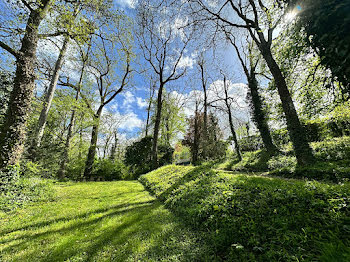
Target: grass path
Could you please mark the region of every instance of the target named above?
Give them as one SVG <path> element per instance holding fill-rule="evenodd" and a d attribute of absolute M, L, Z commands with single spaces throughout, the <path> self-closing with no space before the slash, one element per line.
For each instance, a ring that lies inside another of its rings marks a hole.
<path fill-rule="evenodd" d="M 198 261 L 201 256 L 209 257 L 201 253 L 208 249 L 199 240 L 198 236 L 185 227 L 158 201 L 147 192 L 139 182 L 120 181 L 112 182 L 62 183 L 56 186 L 57 196 L 54 201 L 34 204 L 25 208 L 17 210 L 9 214 L 0 214 L 0 261 L 51 261 L 162 261 Z"/>

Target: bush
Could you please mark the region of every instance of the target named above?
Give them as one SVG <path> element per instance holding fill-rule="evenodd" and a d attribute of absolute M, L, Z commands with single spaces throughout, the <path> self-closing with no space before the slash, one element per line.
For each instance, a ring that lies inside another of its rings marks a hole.
<path fill-rule="evenodd" d="M 244 137 L 239 140 L 239 145 L 242 152 L 249 151 L 255 151 L 263 148 L 263 143 L 261 137 L 258 135 L 253 135 L 255 136 Z"/>
<path fill-rule="evenodd" d="M 142 174 L 144 174 L 152 170 L 152 163 L 151 159 L 152 153 L 152 137 L 147 136 L 127 147 L 126 149 L 124 162 L 127 167 L 128 165 L 129 171 L 133 174 L 128 177 L 130 178 L 138 178 Z M 158 145 L 158 162 L 160 166 L 172 163 L 172 158 L 174 150 L 173 148 L 167 145 Z"/>
<path fill-rule="evenodd" d="M 94 168 L 92 174 L 93 177 L 108 181 L 119 180 L 123 179 L 126 169 L 125 165 L 120 161 L 115 161 L 108 159 L 104 159 L 100 160 L 96 160 L 94 164 Z"/>
<path fill-rule="evenodd" d="M 270 155 L 264 150 L 258 150 L 254 152 L 247 152 L 243 153 L 241 161 L 231 166 L 231 169 L 235 171 L 267 171 L 268 167 L 267 163 L 270 158 Z"/>
<path fill-rule="evenodd" d="M 225 261 L 318 261 L 322 257 L 327 257 L 332 261 L 348 261 L 350 257 L 350 240 L 348 236 L 348 219 L 350 215 L 349 204 L 350 184 L 338 185 L 316 182 L 287 180 L 275 178 L 274 179 L 254 176 L 230 175 L 216 172 L 206 167 L 192 167 L 166 166 L 140 177 L 140 181 L 153 193 L 165 202 L 166 206 L 182 217 L 184 221 L 207 236 L 216 253 Z"/>
<path fill-rule="evenodd" d="M 318 159 L 322 161 L 324 160 L 328 161 L 331 160 L 335 161 L 336 160 L 350 160 L 350 139 L 349 135 L 344 137 L 336 138 L 330 138 L 325 140 L 321 142 L 311 143 L 311 146 L 313 150 L 315 155 Z"/>
<path fill-rule="evenodd" d="M 44 179 L 37 177 L 20 177 L 20 169 L 19 165 L 14 167 L 9 167 L 6 172 L 0 172 L 0 210 L 4 211 L 8 211 L 24 205 L 29 202 L 45 200 L 50 200 L 53 196 L 53 192 L 52 183 L 50 180 Z"/>

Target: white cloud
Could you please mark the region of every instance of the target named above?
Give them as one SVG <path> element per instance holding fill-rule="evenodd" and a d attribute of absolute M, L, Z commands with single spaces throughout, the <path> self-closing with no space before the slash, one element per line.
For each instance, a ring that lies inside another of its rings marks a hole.
<path fill-rule="evenodd" d="M 137 0 L 116 0 L 115 2 L 122 7 L 125 8 L 125 7 L 134 9 L 136 6 L 138 2 Z"/>
<path fill-rule="evenodd" d="M 126 130 L 131 131 L 136 128 L 141 128 L 143 124 L 143 121 L 139 118 L 138 117 L 134 112 L 131 112 L 124 115 L 124 119 L 126 119 L 120 124 L 119 128 L 122 129 Z"/>
<path fill-rule="evenodd" d="M 132 103 L 134 103 L 136 101 L 135 96 L 129 91 L 125 91 L 127 92 L 123 93 L 124 98 L 123 105 L 124 106 L 128 108 L 130 108 Z"/>
<path fill-rule="evenodd" d="M 184 68 L 188 68 L 192 69 L 194 64 L 195 64 L 196 60 L 192 57 L 194 56 L 182 56 L 178 64 L 178 67 L 179 69 Z"/>
<path fill-rule="evenodd" d="M 136 98 L 137 102 L 137 106 L 138 105 L 140 109 L 145 108 L 149 105 L 148 104 L 146 100 L 140 97 L 138 97 Z"/>

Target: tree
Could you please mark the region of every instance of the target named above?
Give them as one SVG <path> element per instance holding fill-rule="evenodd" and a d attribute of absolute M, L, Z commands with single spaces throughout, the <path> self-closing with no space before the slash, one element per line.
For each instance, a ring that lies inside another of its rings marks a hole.
<path fill-rule="evenodd" d="M 216 98 L 211 101 L 210 102 L 210 106 L 215 108 L 223 112 L 228 115 L 227 116 L 231 133 L 231 138 L 233 141 L 235 146 L 235 150 L 239 161 L 241 161 L 242 157 L 240 147 L 238 140 L 237 133 L 234 126 L 233 116 L 232 109 L 234 103 L 236 103 L 235 99 L 229 95 L 229 85 L 226 76 L 222 71 L 221 73 L 223 76 L 223 81 L 222 86 L 218 87 L 219 86 L 215 86 L 215 92 Z"/>
<path fill-rule="evenodd" d="M 138 27 L 137 38 L 142 51 L 143 57 L 149 64 L 151 68 L 157 76 L 158 85 L 156 115 L 154 124 L 153 135 L 152 157 L 153 167 L 157 167 L 158 165 L 157 153 L 158 149 L 158 140 L 160 128 L 161 116 L 163 101 L 163 95 L 166 84 L 170 82 L 178 79 L 184 75 L 186 70 L 181 68 L 180 61 L 190 40 L 190 37 L 186 35 L 185 31 L 171 26 L 178 14 L 174 14 L 175 10 L 168 9 L 162 10 L 163 6 L 152 6 L 147 0 L 139 4 L 138 15 L 137 19 Z"/>
<path fill-rule="evenodd" d="M 29 13 L 23 36 L 21 39 L 21 48 L 17 50 L 9 45 L 5 41 L 0 41 L 0 47 L 15 57 L 16 61 L 16 69 L 13 89 L 11 93 L 7 109 L 5 120 L 0 128 L 0 170 L 9 165 L 13 165 L 17 163 L 22 154 L 25 137 L 25 127 L 30 109 L 31 101 L 35 84 L 35 74 L 36 52 L 37 46 L 39 39 L 39 27 L 52 6 L 53 0 L 45 0 L 29 2 L 25 0 L 20 0 Z"/>
<path fill-rule="evenodd" d="M 65 58 L 70 42 L 71 38 L 76 38 L 75 44 L 82 45 L 87 41 L 89 37 L 88 36 L 94 32 L 94 28 L 91 21 L 86 18 L 86 16 L 79 15 L 83 8 L 83 4 L 79 2 L 73 2 L 72 9 L 74 10 L 70 11 L 67 7 L 68 13 L 66 9 L 60 15 L 64 17 L 63 22 L 59 19 L 58 23 L 52 26 L 57 27 L 56 31 L 59 32 L 59 35 L 63 35 L 63 41 L 62 46 L 59 51 L 59 55 L 52 73 L 49 86 L 46 91 L 42 109 L 40 115 L 33 139 L 30 151 L 31 151 L 31 158 L 34 159 L 36 158 L 36 149 L 40 146 L 46 124 L 47 119 L 56 88 L 62 66 L 63 66 Z M 62 23 L 64 27 L 62 29 Z"/>
<path fill-rule="evenodd" d="M 222 133 L 220 128 L 218 124 L 218 120 L 216 116 L 212 113 L 208 113 L 207 132 L 207 140 L 204 140 L 204 113 L 199 111 L 197 105 L 196 107 L 195 116 L 188 118 L 188 129 L 186 134 L 182 142 L 183 145 L 190 147 L 192 163 L 196 165 L 197 164 L 204 160 L 210 160 L 219 159 L 225 155 L 226 150 L 227 146 L 225 142 L 221 141 L 222 137 Z M 195 103 L 198 105 L 200 103 Z M 207 150 L 207 152 L 203 151 Z"/>
<path fill-rule="evenodd" d="M 96 153 L 97 142 L 100 125 L 100 120 L 104 107 L 112 101 L 120 93 L 121 93 L 128 84 L 131 76 L 131 61 L 133 57 L 131 42 L 131 33 L 128 29 L 128 22 L 126 17 L 117 15 L 114 21 L 116 26 L 112 32 L 103 32 L 101 27 L 97 35 L 93 40 L 89 62 L 87 69 L 89 74 L 94 80 L 94 85 L 99 96 L 97 109 L 94 108 L 91 102 L 84 94 L 80 94 L 88 107 L 93 117 L 93 122 L 90 145 L 86 162 L 84 174 L 88 179 L 91 175 Z M 79 88 L 68 81 L 60 85 L 69 86 L 77 90 Z M 117 72 L 119 73 L 119 77 L 114 74 Z M 120 20 L 124 18 L 124 23 Z M 122 31 L 122 26 L 124 26 Z"/>
<path fill-rule="evenodd" d="M 195 13 L 201 15 L 197 19 L 214 21 L 221 30 L 245 29 L 256 44 L 267 64 L 274 78 L 274 82 L 278 91 L 282 104 L 283 111 L 286 119 L 288 129 L 296 156 L 299 165 L 306 165 L 312 163 L 314 159 L 312 151 L 308 143 L 305 131 L 300 121 L 284 77 L 280 67 L 277 63 L 271 49 L 274 34 L 284 17 L 286 9 L 281 10 L 276 2 L 270 1 L 266 2 L 259 0 L 220 1 L 217 5 L 213 6 L 202 0 L 189 0 L 191 6 Z M 228 12 L 237 15 L 234 17 L 229 17 Z"/>
<path fill-rule="evenodd" d="M 65 144 L 58 173 L 58 177 L 62 180 L 65 176 L 66 166 L 69 160 L 68 156 L 70 145 L 71 140 L 73 135 L 73 131 L 76 117 L 76 113 L 77 109 L 73 105 L 73 111 L 72 109 L 70 120 L 69 122 Z M 79 51 L 81 62 L 81 66 L 79 79 L 77 85 L 73 86 L 76 92 L 75 99 L 76 103 L 79 99 L 83 80 L 85 72 L 87 66 L 90 53 L 91 43 L 91 37 L 90 40 L 87 44 L 87 47 L 85 51 L 82 46 L 79 46 Z"/>
<path fill-rule="evenodd" d="M 337 78 L 342 83 L 343 87 L 344 100 L 350 99 L 350 67 L 348 66 L 350 59 L 350 45 L 349 47 L 350 37 L 349 31 L 350 25 L 350 20 L 349 16 L 350 10 L 350 4 L 348 1 L 338 0 L 306 0 L 301 2 L 294 0 L 280 0 L 281 5 L 284 2 L 289 4 L 288 11 L 292 14 L 296 16 L 296 24 L 297 30 L 304 29 L 306 33 L 304 38 L 306 43 L 313 48 L 320 58 L 320 62 L 332 71 L 333 76 Z"/>
<path fill-rule="evenodd" d="M 279 151 L 273 143 L 269 127 L 268 125 L 266 113 L 264 109 L 264 102 L 261 97 L 259 93 L 256 68 L 260 59 L 256 57 L 254 62 L 253 45 L 250 43 L 248 43 L 249 55 L 249 63 L 245 60 L 235 41 L 235 38 L 232 39 L 232 36 L 227 36 L 231 43 L 235 49 L 239 60 L 241 64 L 248 81 L 248 88 L 247 99 L 250 106 L 252 118 L 255 124 L 259 131 L 265 148 L 270 155 L 274 154 Z"/>

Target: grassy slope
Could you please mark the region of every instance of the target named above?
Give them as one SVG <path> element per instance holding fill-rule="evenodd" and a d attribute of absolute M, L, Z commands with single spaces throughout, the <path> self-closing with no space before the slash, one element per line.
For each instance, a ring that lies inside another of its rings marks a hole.
<path fill-rule="evenodd" d="M 159 198 L 165 201 L 166 205 L 191 225 L 205 232 L 209 232 L 209 238 L 216 253 L 224 259 L 236 261 L 350 261 L 350 212 L 349 207 L 350 183 L 339 185 L 326 183 L 238 174 L 227 174 L 215 171 L 205 166 L 195 168 L 191 167 L 167 166 L 140 177 L 140 181 Z"/>
<path fill-rule="evenodd" d="M 36 203 L 25 208 L 17 210 L 9 214 L 0 214 L 0 261 L 116 261 L 155 261 L 163 259 L 163 261 L 195 261 L 197 257 L 209 256 L 203 253 L 208 249 L 198 240 L 198 236 L 181 225 L 170 212 L 166 209 L 137 182 L 121 182 L 75 183 L 77 184 L 63 183 L 57 186 L 57 196 L 53 202 Z"/>

